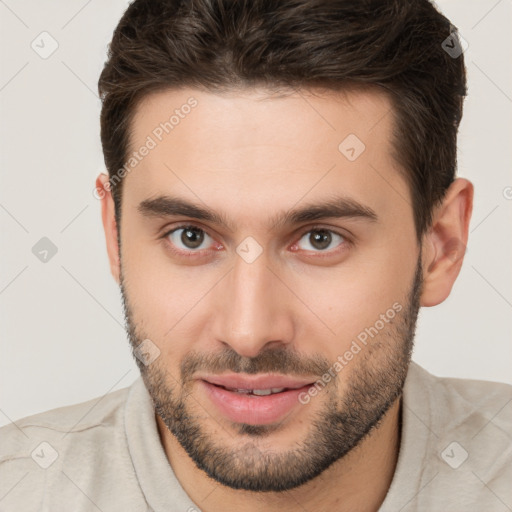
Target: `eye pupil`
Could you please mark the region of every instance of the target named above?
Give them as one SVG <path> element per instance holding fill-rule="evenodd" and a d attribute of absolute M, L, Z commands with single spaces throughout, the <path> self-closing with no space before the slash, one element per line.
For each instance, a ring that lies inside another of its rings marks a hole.
<path fill-rule="evenodd" d="M 313 247 L 317 249 L 324 249 L 329 246 L 332 240 L 331 233 L 327 230 L 315 230 L 310 236 L 310 241 Z"/>
<path fill-rule="evenodd" d="M 181 240 L 186 247 L 191 248 L 195 248 L 199 247 L 202 243 L 204 239 L 204 232 L 197 228 L 190 227 L 190 228 L 183 229 L 181 236 Z"/>

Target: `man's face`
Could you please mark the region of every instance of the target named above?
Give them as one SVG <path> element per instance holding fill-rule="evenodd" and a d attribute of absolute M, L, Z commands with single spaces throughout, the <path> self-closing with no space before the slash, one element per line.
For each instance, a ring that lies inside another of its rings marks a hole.
<path fill-rule="evenodd" d="M 308 481 L 352 449 L 379 421 L 399 396 L 408 367 L 421 287 L 421 267 L 409 190 L 391 156 L 392 113 L 388 98 L 376 92 L 326 93 L 318 97 L 304 92 L 273 98 L 257 90 L 221 95 L 186 89 L 149 95 L 138 107 L 133 123 L 131 152 L 147 145 L 150 149 L 124 180 L 121 221 L 121 283 L 130 342 L 134 348 L 144 341 L 151 363 L 138 365 L 159 416 L 197 465 L 218 481 L 234 488 L 268 491 L 286 490 Z M 198 219 L 193 210 L 182 208 L 185 202 L 215 214 Z M 172 127 L 161 128 L 177 108 Z M 321 211 L 323 207 L 337 204 L 337 213 Z"/>

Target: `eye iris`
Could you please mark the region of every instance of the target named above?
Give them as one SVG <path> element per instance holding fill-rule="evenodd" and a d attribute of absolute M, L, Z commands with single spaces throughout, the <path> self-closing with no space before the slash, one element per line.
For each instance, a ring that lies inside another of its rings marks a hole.
<path fill-rule="evenodd" d="M 326 230 L 318 230 L 313 232 L 310 236 L 310 241 L 313 247 L 317 249 L 324 249 L 329 246 L 332 240 L 332 236 L 330 232 Z"/>
<path fill-rule="evenodd" d="M 193 228 L 189 228 L 183 229 L 181 236 L 181 240 L 186 247 L 191 248 L 195 248 L 199 247 L 202 243 L 204 239 L 204 233 L 201 229 Z"/>

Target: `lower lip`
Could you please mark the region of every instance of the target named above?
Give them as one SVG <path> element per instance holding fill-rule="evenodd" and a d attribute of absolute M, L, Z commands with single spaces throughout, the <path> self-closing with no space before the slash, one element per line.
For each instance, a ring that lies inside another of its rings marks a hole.
<path fill-rule="evenodd" d="M 224 416 L 236 423 L 241 423 L 255 425 L 262 425 L 275 423 L 282 419 L 291 412 L 296 407 L 301 405 L 298 399 L 299 395 L 309 389 L 310 385 L 307 385 L 298 389 L 289 390 L 265 396 L 259 396 L 237 393 L 201 380 L 200 383 L 211 400 Z"/>

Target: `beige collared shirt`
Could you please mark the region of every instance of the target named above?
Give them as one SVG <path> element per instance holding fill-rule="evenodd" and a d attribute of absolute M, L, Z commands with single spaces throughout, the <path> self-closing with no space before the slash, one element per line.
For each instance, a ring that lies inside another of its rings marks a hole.
<path fill-rule="evenodd" d="M 160 441 L 152 402 L 140 376 L 131 386 L 83 403 L 56 409 L 21 419 L 0 429 L 0 512 L 79 512 L 84 511 L 117 512 L 197 512 L 209 504 L 193 503 L 176 479 Z M 412 362 L 404 390 L 402 413 L 402 432 L 399 456 L 393 480 L 380 512 L 508 512 L 512 511 L 512 386 L 482 381 L 437 378 Z"/>

